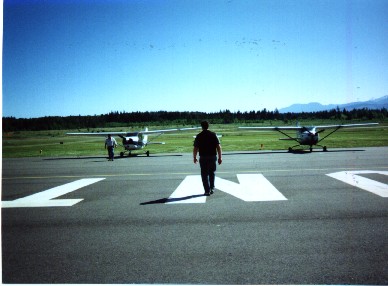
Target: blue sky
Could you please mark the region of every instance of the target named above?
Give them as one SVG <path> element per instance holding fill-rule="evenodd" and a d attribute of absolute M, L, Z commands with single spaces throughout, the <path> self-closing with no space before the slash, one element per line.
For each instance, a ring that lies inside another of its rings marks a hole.
<path fill-rule="evenodd" d="M 248 1 L 240 0 L 170 0 L 157 1 L 115 0 L 108 1 L 74 0 L 29 1 L 5 0 L 3 14 L 3 116 L 26 118 L 46 116 L 97 115 L 115 111 L 193 111 L 214 112 L 227 109 L 232 111 L 271 110 L 283 108 L 295 103 L 319 102 L 340 104 L 377 98 L 388 94 L 388 0 L 325 1 L 295 0 Z"/>

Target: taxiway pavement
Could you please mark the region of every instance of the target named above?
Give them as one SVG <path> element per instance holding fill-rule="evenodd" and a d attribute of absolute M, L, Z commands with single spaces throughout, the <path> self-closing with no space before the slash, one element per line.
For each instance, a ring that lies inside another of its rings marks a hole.
<path fill-rule="evenodd" d="M 388 147 L 377 148 L 336 149 L 328 152 L 290 153 L 280 151 L 244 152 L 226 152 L 223 157 L 223 164 L 217 168 L 217 176 L 229 186 L 234 186 L 240 191 L 260 192 L 266 184 L 283 195 L 286 200 L 246 201 L 227 192 L 225 186 L 200 203 L 187 203 L 194 197 L 201 198 L 202 190 L 172 200 L 172 195 L 189 176 L 193 183 L 185 188 L 193 190 L 200 167 L 192 163 L 192 154 L 151 154 L 150 158 L 143 155 L 129 158 L 118 158 L 112 163 L 104 157 L 3 159 L 2 164 L 2 221 L 2 283 L 126 283 L 233 284 L 388 284 L 388 198 L 360 188 L 361 182 L 366 182 L 370 188 L 388 189 Z M 239 182 L 240 175 L 263 175 L 257 184 Z M 355 183 L 341 181 L 327 175 L 341 172 L 352 176 Z M 63 203 L 74 202 L 72 206 L 43 206 L 47 203 L 54 204 L 61 199 Z M 85 183 L 84 179 L 94 179 Z M 17 205 L 22 200 L 23 207 Z"/>

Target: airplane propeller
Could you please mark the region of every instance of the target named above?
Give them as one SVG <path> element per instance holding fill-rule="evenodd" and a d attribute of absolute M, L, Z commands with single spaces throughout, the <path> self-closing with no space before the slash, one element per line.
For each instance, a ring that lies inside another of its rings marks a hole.
<path fill-rule="evenodd" d="M 307 127 L 302 127 L 302 132 L 303 132 L 307 131 L 310 136 L 314 136 L 319 134 L 320 133 L 325 131 L 325 129 L 320 130 L 315 132 L 311 132 Z"/>

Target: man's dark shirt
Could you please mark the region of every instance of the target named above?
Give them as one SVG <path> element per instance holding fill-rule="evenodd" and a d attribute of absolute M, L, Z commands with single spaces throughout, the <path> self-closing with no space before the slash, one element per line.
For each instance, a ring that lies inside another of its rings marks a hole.
<path fill-rule="evenodd" d="M 199 155 L 202 156 L 216 156 L 217 154 L 216 148 L 220 143 L 216 134 L 215 133 L 208 130 L 204 130 L 196 136 L 194 143 L 194 147 L 200 148 L 199 149 Z"/>

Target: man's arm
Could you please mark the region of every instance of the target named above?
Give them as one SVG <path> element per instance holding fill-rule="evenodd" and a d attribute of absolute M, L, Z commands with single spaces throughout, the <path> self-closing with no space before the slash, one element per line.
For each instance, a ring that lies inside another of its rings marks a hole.
<path fill-rule="evenodd" d="M 198 161 L 197 158 L 197 156 L 199 148 L 194 146 L 193 151 L 193 159 L 195 165 Z"/>
<path fill-rule="evenodd" d="M 220 165 L 222 162 L 222 149 L 220 144 L 218 144 L 216 148 L 217 149 L 218 157 L 218 164 Z"/>

